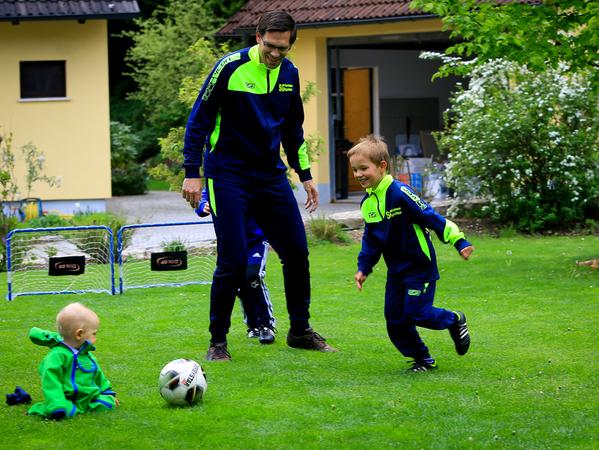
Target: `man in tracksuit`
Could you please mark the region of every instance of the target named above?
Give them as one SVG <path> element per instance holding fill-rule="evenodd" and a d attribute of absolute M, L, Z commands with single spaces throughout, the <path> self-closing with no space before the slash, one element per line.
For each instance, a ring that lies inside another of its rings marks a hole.
<path fill-rule="evenodd" d="M 286 167 L 280 156 L 280 147 L 282 143 L 289 164 L 297 173 L 307 194 L 306 207 L 311 213 L 318 207 L 318 193 L 311 177 L 309 161 L 303 136 L 303 109 L 297 68 L 285 57 L 296 37 L 295 22 L 289 14 L 279 11 L 264 13 L 258 22 L 256 37 L 258 44 L 227 55 L 217 63 L 202 87 L 187 123 L 184 145 L 184 160 L 185 178 L 181 193 L 194 209 L 198 206 L 202 189 L 199 168 L 203 164 L 217 241 L 218 257 L 211 290 L 210 325 L 211 340 L 207 360 L 230 360 L 226 337 L 236 294 L 244 282 L 247 260 L 246 222 L 251 214 L 281 259 L 290 325 L 287 342 L 290 347 L 327 351 L 335 351 L 309 325 L 310 287 L 308 253 L 305 231 L 296 201 L 286 177 Z"/>

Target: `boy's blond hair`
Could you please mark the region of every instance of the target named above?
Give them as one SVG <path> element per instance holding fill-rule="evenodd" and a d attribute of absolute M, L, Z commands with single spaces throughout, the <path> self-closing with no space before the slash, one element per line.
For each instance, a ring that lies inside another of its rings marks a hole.
<path fill-rule="evenodd" d="M 86 329 L 92 322 L 99 321 L 96 313 L 82 304 L 77 302 L 65 306 L 57 315 L 56 320 L 56 326 L 59 333 L 63 338 L 72 337 L 77 329 Z"/>
<path fill-rule="evenodd" d="M 390 163 L 390 158 L 387 145 L 383 137 L 371 134 L 360 139 L 358 143 L 348 151 L 347 155 L 348 159 L 357 154 L 365 155 L 371 161 L 378 166 L 384 160 L 389 168 Z"/>

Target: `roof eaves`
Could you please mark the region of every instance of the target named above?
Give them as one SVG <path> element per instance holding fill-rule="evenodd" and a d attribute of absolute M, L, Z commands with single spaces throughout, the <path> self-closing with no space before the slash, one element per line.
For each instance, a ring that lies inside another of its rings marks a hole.
<path fill-rule="evenodd" d="M 297 29 L 310 28 L 335 27 L 340 26 L 363 25 L 388 23 L 438 18 L 438 15 L 428 14 L 417 14 L 417 15 L 374 18 L 361 19 L 345 20 L 324 21 L 299 23 L 296 24 Z M 218 37 L 243 36 L 255 32 L 255 27 L 240 27 L 235 29 L 231 32 L 221 32 L 220 30 L 215 34 Z M 221 30 L 227 27 L 226 25 Z"/>

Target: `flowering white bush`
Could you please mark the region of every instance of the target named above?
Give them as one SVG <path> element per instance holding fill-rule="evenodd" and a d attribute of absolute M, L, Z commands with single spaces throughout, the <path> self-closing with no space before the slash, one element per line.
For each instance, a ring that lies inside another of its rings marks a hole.
<path fill-rule="evenodd" d="M 456 93 L 451 100 L 452 106 L 446 113 L 446 129 L 437 136 L 440 147 L 448 154 L 447 181 L 459 197 L 478 196 L 489 200 L 484 212 L 497 221 L 512 224 L 518 229 L 532 232 L 545 229 L 567 226 L 596 216 L 599 209 L 599 137 L 598 104 L 589 78 L 581 74 L 569 73 L 566 66 L 537 73 L 509 61 L 495 60 L 472 69 L 469 87 Z"/>

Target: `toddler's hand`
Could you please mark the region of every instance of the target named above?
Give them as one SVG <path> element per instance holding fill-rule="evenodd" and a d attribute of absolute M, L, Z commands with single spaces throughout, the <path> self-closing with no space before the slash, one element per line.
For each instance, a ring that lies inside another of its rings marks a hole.
<path fill-rule="evenodd" d="M 473 246 L 469 246 L 464 248 L 460 251 L 460 255 L 461 255 L 463 259 L 468 260 L 470 256 L 473 252 L 474 251 L 474 247 Z"/>

